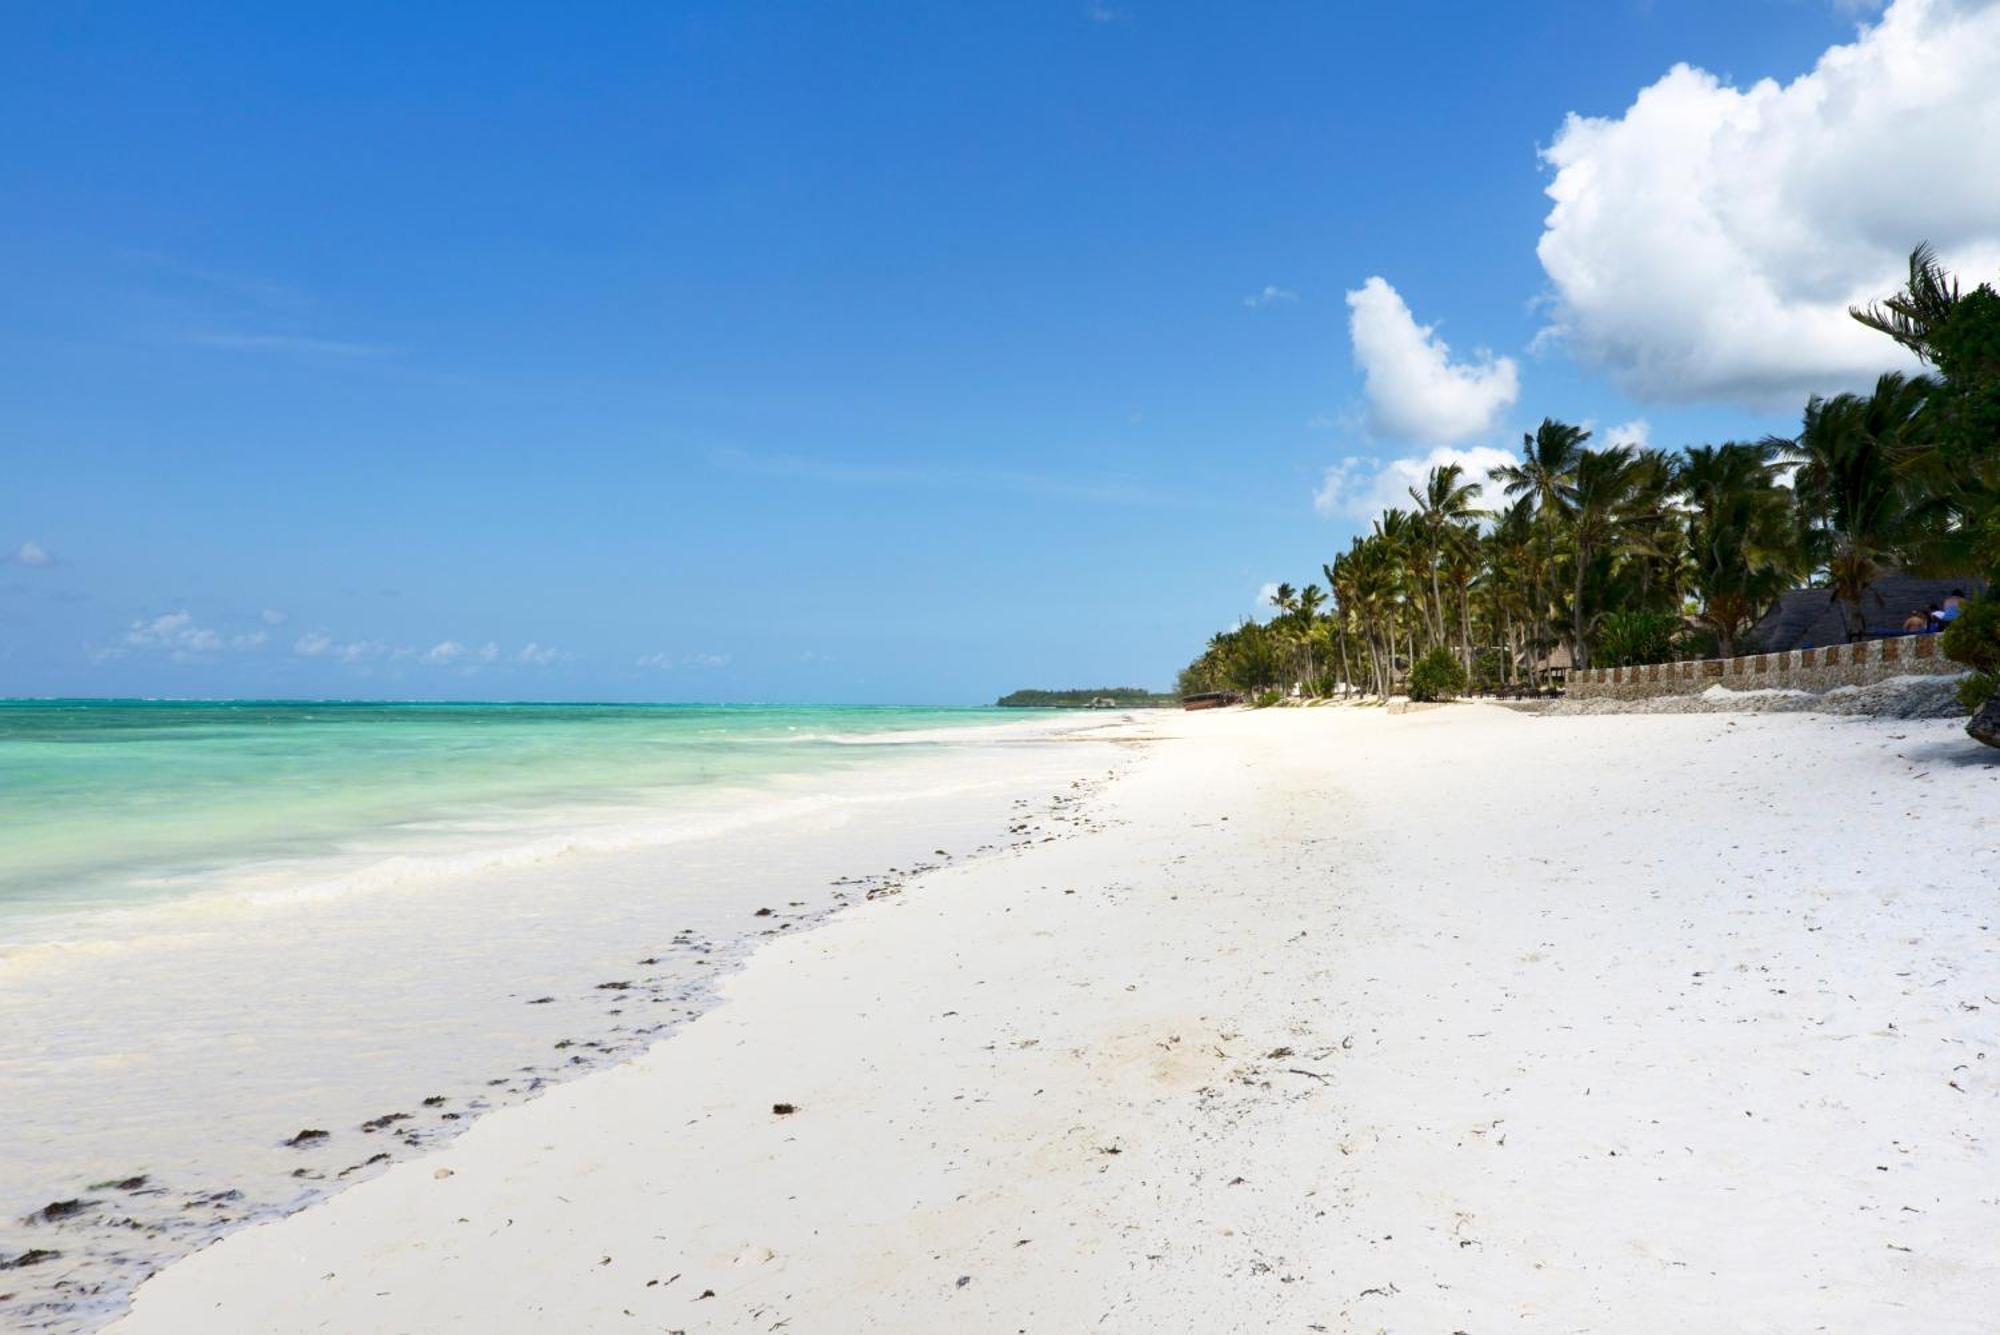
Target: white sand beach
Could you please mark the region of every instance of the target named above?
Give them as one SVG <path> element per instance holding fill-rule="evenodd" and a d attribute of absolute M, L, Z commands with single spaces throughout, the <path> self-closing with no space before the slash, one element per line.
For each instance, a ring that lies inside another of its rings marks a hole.
<path fill-rule="evenodd" d="M 238 1232 L 145 1284 L 121 1335 L 317 1332 L 1825 1331 L 1991 1332 L 2000 1308 L 2000 759 L 1949 722 L 1888 723 L 1797 714 L 1537 718 L 1487 706 L 1402 715 L 1346 708 L 1146 716 L 1127 726 L 1139 758 L 1079 803 L 1089 832 L 941 867 L 760 949 L 722 985 L 722 1003 L 634 1059 L 485 1117 L 457 1140 L 289 1218 Z"/>

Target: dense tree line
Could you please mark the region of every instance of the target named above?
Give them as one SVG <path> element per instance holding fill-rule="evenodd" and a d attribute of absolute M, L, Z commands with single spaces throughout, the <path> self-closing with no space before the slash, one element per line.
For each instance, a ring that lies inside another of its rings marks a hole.
<path fill-rule="evenodd" d="M 1101 701 L 1109 701 L 1117 707 L 1163 707 L 1178 703 L 1175 696 L 1153 692 L 1141 687 L 1114 687 L 1061 689 L 1023 689 L 1012 692 L 996 700 L 996 706 L 1004 708 L 1085 708 Z"/>
<path fill-rule="evenodd" d="M 1884 374 L 1869 393 L 1811 398 L 1795 437 L 1696 445 L 1676 453 L 1616 444 L 1597 446 L 1584 428 L 1549 418 L 1523 439 L 1520 460 L 1476 479 L 1455 464 L 1434 468 L 1407 507 L 1388 510 L 1320 570 L 1325 582 L 1278 586 L 1269 622 L 1250 621 L 1216 635 L 1179 677 L 1182 692 L 1229 688 L 1385 695 L 1404 686 L 1409 667 L 1427 655 L 1449 655 L 1475 684 L 1540 687 L 1550 656 L 1562 648 L 1575 666 L 1611 666 L 1744 651 L 1746 633 L 1779 592 L 1812 581 L 1826 584 L 1853 637 L 1862 634 L 1862 591 L 1888 567 L 1948 576 L 2000 575 L 2000 296 L 1986 283 L 1965 294 L 1926 246 L 1917 248 L 1902 292 L 1851 315 L 1910 349 L 1926 368 L 1920 375 Z M 1946 651 L 1987 673 L 1972 690 L 1990 693 L 2000 664 L 2000 614 L 1989 591 L 1946 637 Z"/>

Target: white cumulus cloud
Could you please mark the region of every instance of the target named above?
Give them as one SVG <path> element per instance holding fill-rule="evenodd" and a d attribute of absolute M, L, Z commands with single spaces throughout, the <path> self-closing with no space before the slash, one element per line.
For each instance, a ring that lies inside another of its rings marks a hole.
<path fill-rule="evenodd" d="M 1724 399 L 1762 407 L 1786 406 L 1806 394 L 1862 385 L 1881 371 L 1913 364 L 1894 343 L 1848 319 L 1847 310 L 1899 288 L 1911 247 L 1931 241 L 1947 265 L 1975 280 L 1991 279 L 2000 262 L 2000 7 L 1989 0 L 1898 0 L 1852 41 L 1826 50 L 1811 70 L 1785 84 L 1768 79 L 1740 88 L 1703 69 L 1676 65 L 1615 117 L 1569 116 L 1542 156 L 1555 171 L 1538 255 L 1554 289 L 1554 337 L 1632 392 L 1660 402 Z"/>
<path fill-rule="evenodd" d="M 349 665 L 360 665 L 387 658 L 407 658 L 411 651 L 397 648 L 384 642 L 371 640 L 339 641 L 324 633 L 315 631 L 303 634 L 294 641 L 292 652 L 297 656 L 309 658 L 327 658 Z"/>
<path fill-rule="evenodd" d="M 713 653 L 695 653 L 677 654 L 669 652 L 659 652 L 641 656 L 634 661 L 636 666 L 657 670 L 670 670 L 681 667 L 712 669 L 727 666 L 731 660 L 730 655 Z"/>
<path fill-rule="evenodd" d="M 1423 445 L 1448 445 L 1488 433 L 1519 395 L 1518 370 L 1513 359 L 1480 352 L 1470 361 L 1456 360 L 1433 326 L 1419 325 L 1398 291 L 1378 275 L 1347 294 L 1354 358 L 1364 374 L 1370 427 L 1381 437 Z"/>
<path fill-rule="evenodd" d="M 568 661 L 573 655 L 556 648 L 531 641 L 522 647 L 515 656 L 515 662 L 525 666 L 542 667 Z"/>
<path fill-rule="evenodd" d="M 7 562 L 26 567 L 45 567 L 55 564 L 55 559 L 52 554 L 34 540 L 25 540 L 10 554 L 5 558 Z"/>
<path fill-rule="evenodd" d="M 474 645 L 451 639 L 440 640 L 422 651 L 378 640 L 362 639 L 343 641 L 317 629 L 297 636 L 292 645 L 292 653 L 298 657 L 331 660 L 350 666 L 366 666 L 378 663 L 399 664 L 413 662 L 424 667 L 455 668 L 469 674 L 487 666 L 508 663 L 530 666 L 544 666 L 569 660 L 573 654 L 531 642 L 511 656 L 505 654 L 498 643 L 490 641 Z M 261 642 L 265 632 L 257 632 L 254 638 Z"/>
<path fill-rule="evenodd" d="M 1296 293 L 1273 285 L 1266 285 L 1259 291 L 1243 298 L 1243 303 L 1246 307 L 1255 308 L 1278 304 L 1293 303 L 1299 299 Z"/>
<path fill-rule="evenodd" d="M 268 637 L 262 632 L 238 634 L 226 638 L 215 629 L 201 625 L 188 610 L 183 609 L 133 621 L 116 643 L 94 650 L 91 656 L 100 662 L 133 654 L 163 655 L 171 661 L 187 663 L 211 661 L 227 651 L 246 652 L 260 649 Z"/>
<path fill-rule="evenodd" d="M 1605 443 L 1610 446 L 1627 446 L 1638 449 L 1647 448 L 1650 444 L 1650 423 L 1642 418 L 1612 426 L 1605 433 Z"/>
<path fill-rule="evenodd" d="M 1409 489 L 1423 490 L 1432 468 L 1457 463 L 1465 469 L 1462 481 L 1478 483 L 1487 489 L 1477 500 L 1479 509 L 1497 503 L 1498 495 L 1486 480 L 1491 469 L 1519 461 L 1507 450 L 1485 446 L 1467 448 L 1438 447 L 1424 455 L 1387 459 L 1350 457 L 1324 471 L 1321 487 L 1314 494 L 1314 508 L 1322 516 L 1349 520 L 1363 526 L 1389 508 L 1416 509 Z"/>

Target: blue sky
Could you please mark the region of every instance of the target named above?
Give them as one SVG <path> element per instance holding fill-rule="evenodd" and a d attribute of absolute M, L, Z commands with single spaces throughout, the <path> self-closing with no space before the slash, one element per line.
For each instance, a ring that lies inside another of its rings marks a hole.
<path fill-rule="evenodd" d="M 1798 78 L 1872 15 L 1818 2 L 1179 6 L 1130 3 L 565 6 L 15 6 L 0 68 L 0 590 L 0 693 L 982 702 L 1016 685 L 1165 684 L 1208 634 L 1249 612 L 1262 582 L 1311 578 L 1361 522 L 1386 463 L 1439 449 L 1510 448 L 1541 415 L 1644 427 L 1659 446 L 1788 427 L 1804 390 L 1858 373 L 1836 355 L 1743 384 L 1688 367 L 1690 338 L 1585 292 L 1581 273 L 1652 274 L 1677 293 L 1679 250 L 1616 254 L 1631 225 L 1566 226 L 1560 263 L 1539 258 L 1565 116 L 1620 118 L 1679 61 L 1726 89 Z M 1347 294 L 1379 274 L 1411 314 L 1381 313 L 1390 348 L 1447 341 L 1446 377 L 1512 361 L 1512 396 L 1467 382 L 1459 421 L 1370 391 Z M 1591 181 L 1665 152 L 1633 116 L 1630 135 L 1571 139 Z M 1860 219 L 1875 279 L 1935 218 Z M 1757 252 L 1780 299 L 1838 299 Z M 1771 154 L 1824 129 L 1758 110 Z"/>

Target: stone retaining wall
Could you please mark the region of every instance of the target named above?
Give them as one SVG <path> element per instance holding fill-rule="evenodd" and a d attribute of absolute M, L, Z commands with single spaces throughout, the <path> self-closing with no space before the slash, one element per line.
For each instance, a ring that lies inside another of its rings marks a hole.
<path fill-rule="evenodd" d="M 1734 690 L 1787 689 L 1820 692 L 1837 687 L 1868 685 L 1901 675 L 1953 675 L 1967 669 L 1943 655 L 1937 634 L 1919 634 L 1813 649 L 1632 667 L 1571 671 L 1565 693 L 1572 699 L 1634 699 L 1668 695 L 1694 695 L 1718 684 Z"/>

